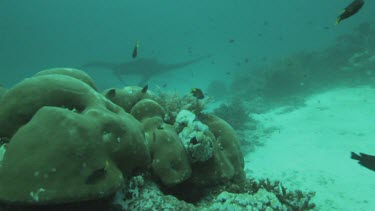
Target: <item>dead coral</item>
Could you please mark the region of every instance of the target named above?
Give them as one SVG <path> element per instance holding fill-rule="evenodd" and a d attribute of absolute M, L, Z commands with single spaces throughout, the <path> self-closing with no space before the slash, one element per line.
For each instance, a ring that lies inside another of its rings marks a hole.
<path fill-rule="evenodd" d="M 264 189 L 275 194 L 278 199 L 282 204 L 286 205 L 289 209 L 299 211 L 305 210 L 309 210 L 314 209 L 316 205 L 310 202 L 313 197 L 315 196 L 315 192 L 304 192 L 300 190 L 289 190 L 279 181 L 271 181 L 267 178 L 268 179 L 262 179 L 258 181 L 251 179 L 248 180 L 246 185 L 248 190 L 251 194 L 255 194 L 259 189 Z"/>
<path fill-rule="evenodd" d="M 298 211 L 306 210 L 310 210 L 314 209 L 316 205 L 313 203 L 311 201 L 315 194 L 315 192 L 306 192 L 299 190 L 290 190 L 284 186 L 282 184 L 280 181 L 270 181 L 267 177 L 267 179 L 256 180 L 249 177 L 244 184 L 237 185 L 235 184 L 225 184 L 206 191 L 205 193 L 205 197 L 202 197 L 201 200 L 196 203 L 196 206 L 208 206 L 213 205 L 213 198 L 216 198 L 226 192 L 232 193 L 234 197 L 235 195 L 240 196 L 246 194 L 250 197 L 256 196 L 260 192 L 267 192 L 275 195 L 278 201 L 289 210 Z M 202 189 L 200 190 L 203 192 L 206 190 Z"/>

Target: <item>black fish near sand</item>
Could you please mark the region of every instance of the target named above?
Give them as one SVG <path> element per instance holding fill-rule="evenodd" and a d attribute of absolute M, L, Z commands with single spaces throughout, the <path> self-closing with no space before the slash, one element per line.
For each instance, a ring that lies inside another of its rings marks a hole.
<path fill-rule="evenodd" d="M 203 99 L 204 97 L 203 91 L 200 89 L 196 88 L 192 88 L 191 90 L 191 94 L 198 99 Z"/>
<path fill-rule="evenodd" d="M 355 14 L 361 9 L 364 4 L 364 1 L 362 0 L 354 0 L 352 3 L 347 6 L 341 14 L 337 17 L 336 21 L 336 25 L 340 23 L 341 21 L 350 17 Z"/>
<path fill-rule="evenodd" d="M 197 63 L 211 56 L 203 56 L 198 58 L 185 61 L 179 63 L 169 64 L 162 63 L 155 59 L 142 58 L 127 62 L 119 63 L 113 63 L 109 62 L 97 61 L 91 62 L 78 67 L 78 69 L 95 68 L 101 68 L 110 70 L 119 80 L 123 82 L 122 76 L 133 75 L 142 77 L 139 84 L 147 84 L 147 81 L 153 77 L 175 70 Z"/>
<path fill-rule="evenodd" d="M 351 158 L 359 161 L 358 163 L 363 166 L 371 170 L 375 171 L 375 156 L 370 155 L 362 153 L 359 153 L 359 155 L 353 152 L 351 152 Z"/>

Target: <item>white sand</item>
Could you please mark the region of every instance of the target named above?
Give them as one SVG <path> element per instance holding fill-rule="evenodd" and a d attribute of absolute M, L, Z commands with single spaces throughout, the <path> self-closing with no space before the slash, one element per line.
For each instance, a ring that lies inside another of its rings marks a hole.
<path fill-rule="evenodd" d="M 306 100 L 306 106 L 287 113 L 280 112 L 282 109 L 259 115 L 253 117 L 268 127 L 276 126 L 280 129 L 268 137 L 263 139 L 266 145 L 245 156 L 247 174 L 252 177 L 259 178 L 269 178 L 273 180 L 280 180 L 286 186 L 306 190 L 317 191 L 314 201 L 317 205 L 316 210 L 337 210 L 344 211 L 375 210 L 375 172 L 361 166 L 354 160 L 350 159 L 350 152 L 361 152 L 375 155 L 375 89 L 366 87 L 333 90 L 314 96 Z"/>

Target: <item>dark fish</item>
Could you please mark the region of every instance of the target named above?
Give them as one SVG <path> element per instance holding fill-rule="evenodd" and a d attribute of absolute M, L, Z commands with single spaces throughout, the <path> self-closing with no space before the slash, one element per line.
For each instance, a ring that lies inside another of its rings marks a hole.
<path fill-rule="evenodd" d="M 350 4 L 349 4 L 337 18 L 336 21 L 336 25 L 340 23 L 343 20 L 350 17 L 355 14 L 361 9 L 364 4 L 364 1 L 362 0 L 355 0 Z"/>
<path fill-rule="evenodd" d="M 203 99 L 204 97 L 204 95 L 201 89 L 197 88 L 192 88 L 191 91 L 192 95 L 198 99 Z"/>
<path fill-rule="evenodd" d="M 136 58 L 138 53 L 138 49 L 140 45 L 139 42 L 137 42 L 134 47 L 132 55 L 132 58 Z"/>
<path fill-rule="evenodd" d="M 192 54 L 192 48 L 190 47 L 188 47 L 188 53 L 191 54 Z"/>
<path fill-rule="evenodd" d="M 193 145 L 199 144 L 198 143 L 198 141 L 195 136 L 194 137 L 190 139 L 190 143 Z"/>
<path fill-rule="evenodd" d="M 0 137 L 0 146 L 2 146 L 3 144 L 7 144 L 9 141 L 9 139 L 5 137 Z M 6 145 L 4 145 L 4 146 L 5 146 Z"/>
<path fill-rule="evenodd" d="M 116 90 L 114 89 L 112 89 L 108 91 L 105 95 L 107 98 L 112 98 L 116 96 Z"/>
<path fill-rule="evenodd" d="M 236 41 L 233 39 L 229 39 L 228 42 L 230 43 L 234 43 Z"/>
<path fill-rule="evenodd" d="M 359 153 L 359 155 L 353 152 L 351 152 L 351 158 L 355 160 L 358 160 L 360 165 L 361 165 L 371 170 L 375 171 L 375 156 L 370 155 L 362 153 Z"/>
<path fill-rule="evenodd" d="M 148 85 L 146 85 L 142 88 L 141 93 L 144 94 L 146 93 L 148 89 Z"/>
<path fill-rule="evenodd" d="M 93 171 L 86 179 L 84 184 L 93 185 L 104 179 L 106 177 L 109 164 L 109 163 L 107 160 L 104 167 Z"/>

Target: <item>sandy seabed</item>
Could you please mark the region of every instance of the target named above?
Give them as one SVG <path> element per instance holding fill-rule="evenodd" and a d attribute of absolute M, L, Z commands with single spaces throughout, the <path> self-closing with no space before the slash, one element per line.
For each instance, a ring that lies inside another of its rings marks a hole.
<path fill-rule="evenodd" d="M 347 211 L 375 210 L 375 172 L 363 167 L 350 158 L 350 152 L 360 152 L 375 155 L 375 89 L 370 87 L 358 87 L 356 88 L 341 88 L 314 95 L 306 100 L 306 105 L 290 112 L 284 112 L 286 108 L 279 108 L 264 114 L 260 114 L 253 117 L 266 127 L 277 127 L 276 131 L 262 140 L 265 145 L 246 155 L 245 160 L 245 169 L 248 176 L 255 178 L 269 178 L 273 180 L 280 180 L 286 187 L 316 192 L 313 202 L 317 205 L 316 210 L 325 210 L 330 211 L 334 210 Z"/>

